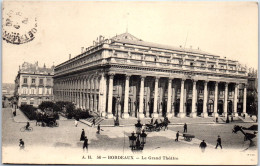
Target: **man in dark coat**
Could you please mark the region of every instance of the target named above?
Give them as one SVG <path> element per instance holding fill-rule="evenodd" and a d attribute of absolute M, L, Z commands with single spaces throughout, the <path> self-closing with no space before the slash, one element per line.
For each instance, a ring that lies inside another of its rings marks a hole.
<path fill-rule="evenodd" d="M 84 151 L 85 147 L 88 153 L 88 140 L 86 136 L 85 135 L 85 139 L 83 145 L 83 151 Z"/>
<path fill-rule="evenodd" d="M 204 152 L 206 147 L 207 147 L 207 143 L 206 145 L 205 140 L 204 140 L 201 142 L 199 147 L 201 148 L 202 152 Z"/>
<path fill-rule="evenodd" d="M 21 138 L 19 144 L 20 150 L 24 150 L 24 142 Z"/>
<path fill-rule="evenodd" d="M 95 118 L 93 118 L 93 122 L 92 126 L 95 126 Z"/>
<path fill-rule="evenodd" d="M 175 141 L 178 141 L 179 135 L 179 130 L 176 134 L 176 138 Z"/>
<path fill-rule="evenodd" d="M 185 122 L 184 127 L 184 133 L 187 133 L 187 124 Z"/>
<path fill-rule="evenodd" d="M 80 136 L 80 141 L 84 141 L 85 139 L 85 133 L 84 129 L 82 129 L 81 138 Z"/>
<path fill-rule="evenodd" d="M 216 147 L 215 148 L 216 150 L 218 146 L 220 146 L 222 150 L 221 140 L 220 136 L 218 136 L 217 143 Z"/>
<path fill-rule="evenodd" d="M 97 131 L 98 134 L 100 134 L 100 124 L 98 124 Z"/>

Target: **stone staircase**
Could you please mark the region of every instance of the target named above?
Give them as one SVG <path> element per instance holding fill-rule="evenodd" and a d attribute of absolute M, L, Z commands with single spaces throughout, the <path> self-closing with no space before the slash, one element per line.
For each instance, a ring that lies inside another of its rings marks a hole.
<path fill-rule="evenodd" d="M 238 117 L 245 123 L 252 123 L 256 121 L 252 118 L 253 117 L 248 116 L 244 118 L 242 117 Z"/>
<path fill-rule="evenodd" d="M 100 117 L 96 116 L 93 116 L 93 117 L 85 119 L 80 119 L 79 121 L 89 126 L 92 126 L 93 124 L 93 119 L 95 119 L 95 126 L 99 125 L 104 119 Z"/>

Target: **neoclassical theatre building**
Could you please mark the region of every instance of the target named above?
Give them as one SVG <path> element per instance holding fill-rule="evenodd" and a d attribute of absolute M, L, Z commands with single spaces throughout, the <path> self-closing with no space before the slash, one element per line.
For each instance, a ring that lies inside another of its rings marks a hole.
<path fill-rule="evenodd" d="M 137 118 L 165 116 L 170 117 L 176 116 L 181 118 L 186 116 L 191 117 L 225 116 L 230 115 L 237 116 L 246 114 L 247 79 L 248 79 L 247 69 L 236 61 L 223 58 L 217 55 L 211 54 L 198 49 L 185 49 L 182 47 L 173 47 L 144 41 L 126 32 L 110 39 L 106 39 L 102 36 L 92 43 L 94 45 L 87 48 L 82 48 L 81 54 L 55 67 L 54 82 L 54 95 L 56 101 L 72 101 L 77 107 L 95 112 L 99 115 L 108 118 L 112 118 L 118 116 L 122 118 L 137 117 Z"/>

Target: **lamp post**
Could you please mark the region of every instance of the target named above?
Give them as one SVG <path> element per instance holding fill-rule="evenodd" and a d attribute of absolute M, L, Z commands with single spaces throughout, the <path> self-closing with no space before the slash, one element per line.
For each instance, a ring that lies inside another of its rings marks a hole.
<path fill-rule="evenodd" d="M 135 124 L 136 133 L 133 132 L 131 136 L 129 136 L 129 143 L 132 151 L 139 151 L 144 149 L 144 144 L 146 143 L 146 139 L 147 135 L 145 132 L 145 130 L 142 130 L 142 124 L 141 125 L 140 120 L 138 120 L 137 124 Z M 142 131 L 142 134 L 141 132 Z"/>

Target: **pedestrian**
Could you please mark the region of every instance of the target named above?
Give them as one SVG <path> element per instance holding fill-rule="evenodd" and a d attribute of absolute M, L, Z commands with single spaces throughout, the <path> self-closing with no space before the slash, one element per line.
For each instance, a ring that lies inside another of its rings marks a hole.
<path fill-rule="evenodd" d="M 84 151 L 85 147 L 88 153 L 88 140 L 86 135 L 84 140 L 83 147 L 83 151 Z"/>
<path fill-rule="evenodd" d="M 80 136 L 80 141 L 84 141 L 85 139 L 85 133 L 84 129 L 82 129 L 81 138 Z"/>
<path fill-rule="evenodd" d="M 207 145 L 204 139 L 200 144 L 199 148 L 200 147 L 203 153 L 204 151 L 205 153 L 205 147 L 206 149 Z"/>
<path fill-rule="evenodd" d="M 98 134 L 100 134 L 100 124 L 98 124 L 97 131 Z"/>
<path fill-rule="evenodd" d="M 78 124 L 78 120 L 76 119 L 75 119 L 75 126 L 76 128 Z"/>
<path fill-rule="evenodd" d="M 231 116 L 231 122 L 233 122 L 233 116 Z"/>
<path fill-rule="evenodd" d="M 220 146 L 222 150 L 221 140 L 220 136 L 218 136 L 217 143 L 216 147 L 215 148 L 216 150 L 218 146 Z"/>
<path fill-rule="evenodd" d="M 175 141 L 178 141 L 179 135 L 179 130 L 176 134 L 176 138 Z"/>
<path fill-rule="evenodd" d="M 154 118 L 152 118 L 150 124 L 154 125 L 153 124 L 153 122 Z"/>
<path fill-rule="evenodd" d="M 216 117 L 216 123 L 218 123 L 218 117 Z"/>
<path fill-rule="evenodd" d="M 93 123 L 92 126 L 95 126 L 95 118 L 93 118 L 93 122 L 92 120 Z"/>
<path fill-rule="evenodd" d="M 184 133 L 187 133 L 187 124 L 185 122 L 184 127 Z"/>
<path fill-rule="evenodd" d="M 19 144 L 20 150 L 24 150 L 24 142 L 21 138 Z"/>

